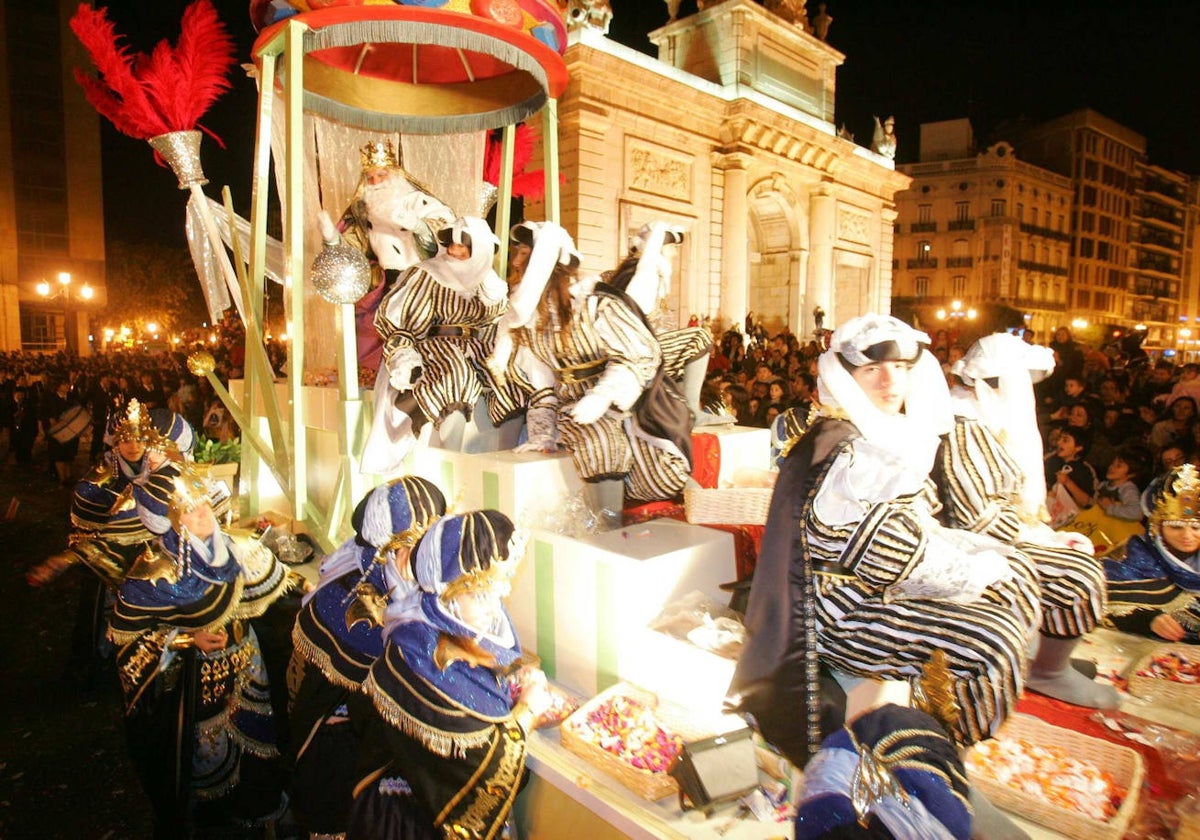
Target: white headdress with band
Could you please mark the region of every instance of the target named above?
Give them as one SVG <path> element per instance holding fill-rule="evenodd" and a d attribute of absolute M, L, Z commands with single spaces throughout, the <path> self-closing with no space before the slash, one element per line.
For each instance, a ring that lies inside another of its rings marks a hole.
<path fill-rule="evenodd" d="M 939 363 L 925 348 L 930 341 L 928 336 L 892 316 L 868 314 L 850 320 L 834 331 L 830 347 L 818 360 L 820 403 L 826 407 L 842 410 L 865 438 L 877 447 L 890 453 L 920 475 L 929 474 L 942 435 L 950 430 L 953 420 L 949 391 Z M 886 414 L 875 406 L 840 360 L 839 356 L 852 366 L 859 367 L 882 360 L 900 360 L 912 363 L 904 405 L 904 413 L 894 416 Z M 886 359 L 880 359 L 881 348 L 888 348 Z"/>
<path fill-rule="evenodd" d="M 1039 519 L 1044 511 L 1046 493 L 1042 440 L 1037 425 L 1035 404 L 1032 385 L 1046 377 L 1055 367 L 1053 352 L 1050 348 L 1029 344 L 1017 337 L 1004 332 L 980 337 L 950 369 L 973 389 L 980 421 L 994 434 L 1017 463 L 1024 475 L 1019 494 L 1022 512 Z"/>
<path fill-rule="evenodd" d="M 507 286 L 493 269 L 495 253 L 499 241 L 485 220 L 477 217 L 459 217 L 452 224 L 438 231 L 439 251 L 436 256 L 421 263 L 419 267 L 426 271 L 440 284 L 465 296 L 477 296 L 490 304 L 497 303 L 507 295 Z M 468 244 L 471 252 L 467 260 L 448 258 L 443 240 L 448 237 L 453 243 Z"/>

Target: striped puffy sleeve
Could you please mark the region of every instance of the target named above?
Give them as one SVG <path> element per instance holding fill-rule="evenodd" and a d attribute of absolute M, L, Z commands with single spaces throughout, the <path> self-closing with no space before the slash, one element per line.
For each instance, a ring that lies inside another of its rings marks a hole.
<path fill-rule="evenodd" d="M 1015 541 L 1022 525 L 1016 501 L 1022 475 L 1020 468 L 990 431 L 977 420 L 958 417 L 940 454 L 943 470 L 942 499 L 952 526 L 991 536 L 1005 542 Z"/>
<path fill-rule="evenodd" d="M 943 527 L 933 516 L 926 481 L 898 473 L 894 464 L 875 461 L 859 440 L 838 455 L 819 489 L 808 524 L 809 547 L 815 561 L 828 557 L 863 582 L 881 590 L 885 598 L 934 598 L 966 603 L 977 599 L 986 587 L 1011 575 L 1005 545 L 991 538 L 959 529 Z"/>

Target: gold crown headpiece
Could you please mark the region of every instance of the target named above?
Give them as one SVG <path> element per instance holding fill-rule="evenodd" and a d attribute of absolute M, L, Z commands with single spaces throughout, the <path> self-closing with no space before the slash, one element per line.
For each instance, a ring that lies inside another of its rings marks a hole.
<path fill-rule="evenodd" d="M 136 399 L 131 399 L 126 407 L 125 415 L 116 423 L 114 434 L 115 439 L 118 443 L 137 442 L 144 444 L 147 448 L 156 450 L 169 454 L 178 454 L 179 450 L 178 443 L 155 428 L 144 406 Z"/>
<path fill-rule="evenodd" d="M 384 564 L 396 550 L 403 548 L 411 551 L 425 534 L 440 517 L 436 514 L 431 514 L 428 518 L 414 522 L 411 527 L 403 531 L 393 534 L 389 540 L 377 549 L 373 559 L 377 563 Z"/>
<path fill-rule="evenodd" d="M 1200 520 L 1200 473 L 1193 464 L 1187 463 L 1167 474 L 1160 485 L 1154 492 L 1149 516 L 1152 526 L 1159 528 L 1165 523 L 1192 521 Z"/>
<path fill-rule="evenodd" d="M 133 442 L 145 442 L 149 432 L 154 431 L 148 416 L 141 404 L 137 399 L 131 399 L 127 405 L 124 416 L 115 424 L 115 438 L 118 443 Z"/>
<path fill-rule="evenodd" d="M 399 164 L 393 144 L 389 139 L 384 141 L 372 141 L 365 144 L 360 150 L 361 167 L 363 171 L 379 168 L 397 168 Z"/>
<path fill-rule="evenodd" d="M 178 530 L 181 516 L 190 512 L 202 504 L 212 505 L 215 486 L 208 475 L 185 464 L 173 481 L 173 490 L 169 499 L 167 516 L 172 525 Z"/>

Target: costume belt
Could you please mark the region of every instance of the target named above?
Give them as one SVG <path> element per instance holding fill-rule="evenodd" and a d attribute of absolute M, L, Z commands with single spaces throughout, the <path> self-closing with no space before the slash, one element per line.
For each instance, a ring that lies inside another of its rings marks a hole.
<path fill-rule="evenodd" d="M 471 325 L 441 325 L 431 327 L 427 333 L 427 337 L 455 337 L 470 338 L 478 332 L 477 328 Z"/>
<path fill-rule="evenodd" d="M 597 377 L 604 371 L 607 364 L 606 360 L 595 361 L 566 366 L 561 368 L 556 368 L 555 372 L 563 383 L 572 384 L 583 382 Z"/>
<path fill-rule="evenodd" d="M 838 562 L 810 560 L 809 565 L 813 573 L 820 574 L 851 578 L 855 576 L 844 566 Z"/>

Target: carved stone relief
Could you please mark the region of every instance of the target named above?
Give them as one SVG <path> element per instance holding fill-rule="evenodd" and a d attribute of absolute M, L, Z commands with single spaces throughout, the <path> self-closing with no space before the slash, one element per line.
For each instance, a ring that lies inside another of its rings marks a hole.
<path fill-rule="evenodd" d="M 870 233 L 871 225 L 871 216 L 847 207 L 839 207 L 838 211 L 837 232 L 838 239 L 867 245 L 871 243 Z"/>
<path fill-rule="evenodd" d="M 626 155 L 629 188 L 689 203 L 692 199 L 693 157 L 689 155 L 680 155 L 642 141 L 632 140 L 627 144 Z"/>

